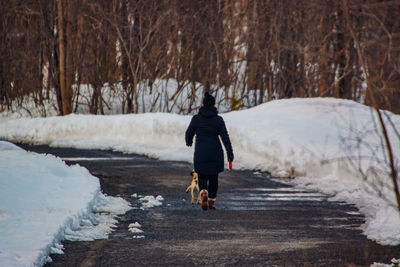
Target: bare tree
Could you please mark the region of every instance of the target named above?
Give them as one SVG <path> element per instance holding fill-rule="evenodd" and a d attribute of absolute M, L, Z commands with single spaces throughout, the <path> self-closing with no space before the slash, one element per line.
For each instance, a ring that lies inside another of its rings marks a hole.
<path fill-rule="evenodd" d="M 40 106 L 53 90 L 56 95 L 60 115 L 72 112 L 73 100 L 75 104 L 74 111 L 81 105 L 80 85 L 85 84 L 92 89 L 87 103 L 92 113 L 104 113 L 104 85 L 109 84 L 122 98 L 123 113 L 158 111 L 190 113 L 197 111 L 200 96 L 207 80 L 211 85 L 211 92 L 219 96 L 217 104 L 234 109 L 246 108 L 279 98 L 302 97 L 333 97 L 350 99 L 400 113 L 399 21 L 397 17 L 400 7 L 398 1 L 382 1 L 378 2 L 355 0 L 348 3 L 349 23 L 341 2 L 330 0 L 323 2 L 316 0 L 253 1 L 247 0 L 208 0 L 178 1 L 154 0 L 70 1 L 62 0 L 52 1 L 39 0 L 19 2 L 8 2 L 0 7 L 1 56 L 0 73 L 0 105 L 4 108 L 12 108 L 13 100 L 23 106 L 23 96 L 30 96 Z M 174 79 L 178 85 L 173 93 L 158 86 L 157 81 Z M 363 68 L 355 40 L 348 29 L 350 24 L 358 41 L 365 63 Z M 187 102 L 177 107 L 178 100 L 185 97 Z M 368 73 L 368 87 L 364 84 Z"/>
<path fill-rule="evenodd" d="M 398 172 L 398 166 L 395 165 L 394 160 L 394 156 L 390 138 L 389 137 L 387 127 L 383 119 L 382 111 L 380 109 L 380 105 L 382 105 L 382 102 L 378 102 L 377 98 L 378 96 L 377 91 L 372 91 L 377 85 L 373 81 L 377 78 L 371 75 L 376 72 L 370 70 L 374 68 L 369 67 L 368 62 L 368 55 L 364 54 L 360 41 L 356 34 L 351 20 L 348 2 L 347 0 L 342 0 L 342 6 L 343 12 L 346 22 L 347 27 L 352 37 L 355 44 L 359 60 L 360 60 L 365 80 L 369 93 L 367 96 L 372 103 L 372 105 L 377 115 L 381 132 L 385 143 L 385 151 L 387 154 L 388 162 L 387 162 L 390 173 L 390 177 L 392 181 L 393 185 L 394 194 L 396 198 L 398 211 L 400 212 L 400 192 Z M 390 48 L 387 52 L 391 53 Z M 399 134 L 397 138 L 400 138 Z M 393 123 L 391 126 L 394 127 Z"/>

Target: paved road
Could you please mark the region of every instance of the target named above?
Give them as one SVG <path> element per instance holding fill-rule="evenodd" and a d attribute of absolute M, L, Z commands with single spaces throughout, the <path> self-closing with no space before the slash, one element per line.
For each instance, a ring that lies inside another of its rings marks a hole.
<path fill-rule="evenodd" d="M 189 173 L 192 165 L 186 163 L 167 161 L 159 161 L 135 155 L 104 151 L 61 148 L 50 148 L 46 146 L 32 146 L 20 145 L 26 149 L 42 153 L 51 153 L 65 159 L 70 164 L 79 163 L 100 179 L 102 191 L 108 195 L 123 197 L 134 206 L 138 206 L 137 199 L 131 196 L 135 193 L 141 195 L 162 195 L 164 199 L 162 206 L 144 210 L 137 209 L 129 211 L 119 218 L 118 226 L 108 239 L 91 242 L 64 242 L 65 255 L 52 255 L 54 262 L 46 266 L 368 266 L 375 261 L 388 263 L 392 257 L 399 257 L 400 246 L 394 247 L 381 246 L 365 238 L 359 229 L 364 220 L 355 207 L 344 203 L 327 201 L 327 197 L 316 192 L 311 192 L 295 188 L 271 178 L 266 173 L 255 173 L 248 171 L 225 171 L 220 176 L 220 191 L 218 197 L 216 211 L 202 211 L 199 206 L 190 204 L 188 195 L 183 192 L 191 180 Z M 145 238 L 140 239 L 132 238 L 134 234 L 128 231 L 128 225 L 135 222 L 141 223 Z"/>

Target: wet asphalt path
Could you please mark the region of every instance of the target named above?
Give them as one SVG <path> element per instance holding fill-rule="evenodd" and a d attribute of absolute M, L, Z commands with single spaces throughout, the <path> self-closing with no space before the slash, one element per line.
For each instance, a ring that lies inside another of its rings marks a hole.
<path fill-rule="evenodd" d="M 20 145 L 25 149 L 41 153 L 51 153 L 64 159 L 69 164 L 78 164 L 87 168 L 92 174 L 100 179 L 102 190 L 107 195 L 122 197 L 131 203 L 133 207 L 139 207 L 138 199 L 131 195 L 162 195 L 164 199 L 162 206 L 143 210 L 135 208 L 119 218 L 119 223 L 109 239 L 90 242 L 63 242 L 65 249 L 65 255 L 51 255 L 54 262 L 46 266 L 368 266 L 375 261 L 389 263 L 391 258 L 399 256 L 400 246 L 394 247 L 381 246 L 367 239 L 359 229 L 364 219 L 355 207 L 344 203 L 327 201 L 327 196 L 292 187 L 268 176 L 264 173 L 255 173 L 248 171 L 225 171 L 220 176 L 220 187 L 215 211 L 202 211 L 199 206 L 190 204 L 190 196 L 183 192 L 192 179 L 189 175 L 191 164 L 171 161 L 159 161 L 135 155 L 107 151 L 87 150 Z M 140 222 L 144 238 L 132 238 L 136 235 L 128 231 L 128 224 Z"/>

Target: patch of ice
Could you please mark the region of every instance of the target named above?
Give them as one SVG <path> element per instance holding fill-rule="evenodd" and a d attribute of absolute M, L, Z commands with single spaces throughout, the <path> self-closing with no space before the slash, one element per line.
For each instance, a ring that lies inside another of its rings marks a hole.
<path fill-rule="evenodd" d="M 129 231 L 133 233 L 143 233 L 143 230 L 142 230 L 138 228 L 132 227 L 133 228 L 129 228 Z"/>
<path fill-rule="evenodd" d="M 142 227 L 141 226 L 138 222 L 133 223 L 129 224 L 128 228 L 138 227 Z"/>
<path fill-rule="evenodd" d="M 141 204 L 141 209 L 152 208 L 152 207 L 161 206 L 164 199 L 163 197 L 159 195 L 160 196 L 155 197 L 150 195 L 151 196 L 146 196 L 139 199 L 139 201 Z"/>
<path fill-rule="evenodd" d="M 135 234 L 143 233 L 144 232 L 141 228 L 140 230 L 141 225 L 137 222 L 129 224 L 128 229 L 131 232 Z M 132 237 L 135 238 L 135 237 L 136 236 Z M 136 238 L 138 238 L 137 235 Z"/>

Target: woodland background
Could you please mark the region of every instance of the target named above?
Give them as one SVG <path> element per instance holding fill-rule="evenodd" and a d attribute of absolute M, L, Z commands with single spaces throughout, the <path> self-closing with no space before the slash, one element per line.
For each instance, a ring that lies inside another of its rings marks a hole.
<path fill-rule="evenodd" d="M 22 98 L 30 95 L 39 106 L 52 95 L 56 95 L 58 114 L 63 115 L 76 111 L 79 105 L 78 98 L 82 84 L 91 86 L 87 103 L 92 114 L 103 114 L 108 104 L 104 97 L 104 87 L 121 95 L 122 113 L 134 113 L 152 111 L 162 111 L 154 105 L 149 110 L 139 109 L 140 98 L 147 94 L 152 94 L 157 81 L 174 80 L 176 87 L 166 95 L 166 88 L 157 90 L 157 99 L 163 95 L 163 101 L 173 101 L 188 90 L 184 96 L 187 105 L 177 113 L 188 114 L 197 110 L 199 102 L 194 98 L 206 89 L 223 96 L 219 101 L 224 103 L 232 110 L 250 107 L 275 99 L 298 97 L 332 97 L 350 99 L 400 114 L 400 1 L 360 0 L 194 0 L 190 1 L 178 0 L 107 0 L 102 1 L 86 0 L 29 0 L 25 1 L 2 1 L 0 8 L 0 110 L 10 110 L 15 103 L 23 105 Z"/>

